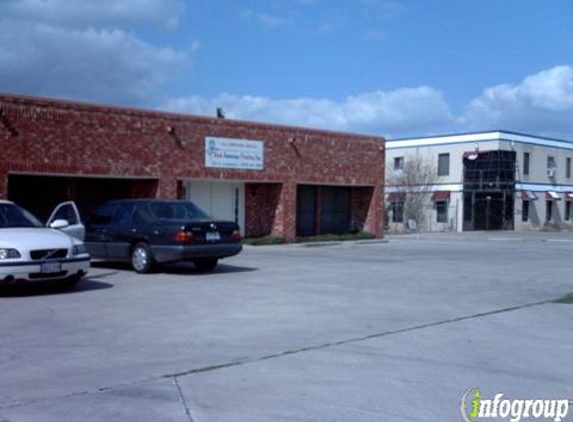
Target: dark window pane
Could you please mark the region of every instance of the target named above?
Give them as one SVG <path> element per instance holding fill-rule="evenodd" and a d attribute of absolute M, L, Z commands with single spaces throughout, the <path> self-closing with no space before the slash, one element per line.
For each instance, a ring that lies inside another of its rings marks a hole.
<path fill-rule="evenodd" d="M 98 208 L 92 215 L 88 220 L 88 224 L 97 225 L 103 225 L 111 223 L 113 217 L 117 208 L 117 204 L 107 204 Z"/>
<path fill-rule="evenodd" d="M 445 176 L 449 175 L 450 157 L 450 153 L 445 153 L 447 154 L 439 154 L 438 161 L 438 176 Z"/>
<path fill-rule="evenodd" d="M 113 224 L 123 225 L 127 225 L 131 223 L 131 219 L 135 205 L 133 204 L 121 204 L 118 209 L 113 220 Z"/>
<path fill-rule="evenodd" d="M 52 221 L 56 220 L 61 219 L 67 220 L 70 225 L 74 225 L 78 224 L 77 214 L 70 203 L 66 205 L 62 206 L 56 212 Z"/>
<path fill-rule="evenodd" d="M 401 201 L 391 202 L 392 217 L 392 221 L 395 223 L 402 223 L 404 220 L 404 202 Z"/>
<path fill-rule="evenodd" d="M 522 221 L 525 222 L 529 221 L 529 201 L 523 201 L 522 208 Z"/>
<path fill-rule="evenodd" d="M 139 204 L 136 209 L 133 215 L 133 223 L 138 225 L 141 224 L 151 224 L 155 222 L 153 215 L 149 209 L 146 204 Z"/>
<path fill-rule="evenodd" d="M 167 221 L 170 220 L 175 221 L 182 220 L 205 219 L 210 219 L 209 215 L 194 204 L 190 202 L 153 202 L 150 206 L 153 213 L 158 219 Z"/>
<path fill-rule="evenodd" d="M 523 174 L 525 175 L 529 175 L 530 171 L 530 153 L 526 152 L 525 152 L 523 156 Z"/>
<path fill-rule="evenodd" d="M 12 204 L 0 204 L 0 227 L 4 228 L 17 227 L 42 227 L 41 223 L 31 214 L 22 208 Z"/>
<path fill-rule="evenodd" d="M 447 223 L 448 221 L 448 202 L 446 201 L 438 201 L 437 203 L 436 201 L 437 221 L 439 223 Z"/>

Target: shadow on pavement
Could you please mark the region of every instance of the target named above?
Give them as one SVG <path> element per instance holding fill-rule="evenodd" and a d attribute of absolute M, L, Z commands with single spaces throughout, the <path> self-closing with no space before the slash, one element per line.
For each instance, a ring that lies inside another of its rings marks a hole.
<path fill-rule="evenodd" d="M 206 275 L 211 274 L 236 273 L 258 271 L 260 268 L 249 267 L 219 263 L 213 271 L 198 271 L 193 263 L 182 262 L 184 263 L 168 264 L 160 266 L 153 272 L 156 274 L 187 275 Z M 97 261 L 91 263 L 91 267 L 129 271 L 133 271 L 130 264 L 126 263 L 110 262 Z"/>
<path fill-rule="evenodd" d="M 37 284 L 25 283 L 0 286 L 0 297 L 20 297 L 65 294 L 74 294 L 113 288 L 112 284 L 106 283 L 99 281 L 93 280 L 93 278 L 104 276 L 106 274 L 98 276 L 83 278 L 76 286 L 70 288 L 61 286 L 56 283 L 50 283 L 46 282 Z"/>

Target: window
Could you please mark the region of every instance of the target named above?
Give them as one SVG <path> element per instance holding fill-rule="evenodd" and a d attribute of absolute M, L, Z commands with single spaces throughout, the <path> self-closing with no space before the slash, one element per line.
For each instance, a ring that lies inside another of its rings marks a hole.
<path fill-rule="evenodd" d="M 155 223 L 155 219 L 150 210 L 148 206 L 144 204 L 139 204 L 136 209 L 133 215 L 133 224 L 140 225 L 152 224 Z"/>
<path fill-rule="evenodd" d="M 404 220 L 404 202 L 402 201 L 395 201 L 391 203 L 392 217 L 392 222 L 397 223 L 402 223 Z"/>
<path fill-rule="evenodd" d="M 60 219 L 67 220 L 69 225 L 75 225 L 79 224 L 76 212 L 71 204 L 67 204 L 59 207 L 52 220 L 53 221 Z"/>
<path fill-rule="evenodd" d="M 524 152 L 523 157 L 523 175 L 529 175 L 530 173 L 530 153 L 528 152 Z"/>
<path fill-rule="evenodd" d="M 445 201 L 436 201 L 437 221 L 439 223 L 447 223 L 448 221 L 448 201 L 443 200 Z"/>
<path fill-rule="evenodd" d="M 438 161 L 438 176 L 448 176 L 449 174 L 450 158 L 450 154 L 449 153 L 445 153 L 443 154 L 439 154 Z"/>
<path fill-rule="evenodd" d="M 157 202 L 152 202 L 150 206 L 153 213 L 159 220 L 166 221 L 190 220 L 199 219 L 210 219 L 209 215 L 194 204 L 190 202 L 163 202 L 159 201 Z"/>
<path fill-rule="evenodd" d="M 395 157 L 394 160 L 394 170 L 403 170 L 404 166 L 404 157 Z"/>
<path fill-rule="evenodd" d="M 571 178 L 571 161 L 572 161 L 571 157 L 567 157 L 566 160 L 566 178 Z"/>
<path fill-rule="evenodd" d="M 15 205 L 8 203 L 0 203 L 0 228 L 32 227 L 42 227 L 42 225 L 35 217 L 25 210 Z"/>
<path fill-rule="evenodd" d="M 117 203 L 110 203 L 112 204 L 107 204 L 100 207 L 93 213 L 88 222 L 89 224 L 94 225 L 105 225 L 111 222 L 117 208 Z"/>
<path fill-rule="evenodd" d="M 548 169 L 552 169 L 556 168 L 556 164 L 555 159 L 553 156 L 548 156 L 547 159 L 547 167 Z"/>
<path fill-rule="evenodd" d="M 529 210 L 530 202 L 525 200 L 524 199 L 522 206 L 522 222 L 528 222 L 529 220 Z"/>
<path fill-rule="evenodd" d="M 546 222 L 548 222 L 552 221 L 553 211 L 553 201 L 549 200 L 547 201 L 546 202 Z"/>
<path fill-rule="evenodd" d="M 128 225 L 131 223 L 133 211 L 135 204 L 125 203 L 127 204 L 121 204 L 118 208 L 113 219 L 113 223 L 119 225 Z"/>
<path fill-rule="evenodd" d="M 571 220 L 571 201 L 566 201 L 565 204 L 565 214 L 564 219 L 567 221 Z"/>

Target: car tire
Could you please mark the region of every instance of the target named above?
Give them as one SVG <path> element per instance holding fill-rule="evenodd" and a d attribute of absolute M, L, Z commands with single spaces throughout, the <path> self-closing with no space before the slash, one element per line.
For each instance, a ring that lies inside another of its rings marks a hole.
<path fill-rule="evenodd" d="M 138 273 L 151 273 L 155 265 L 155 261 L 150 247 L 147 243 L 141 242 L 133 246 L 131 253 L 131 264 L 133 269 Z"/>
<path fill-rule="evenodd" d="M 211 271 L 217 266 L 218 260 L 217 258 L 211 258 L 209 259 L 202 259 L 193 261 L 194 264 L 199 271 L 203 272 L 207 271 Z"/>

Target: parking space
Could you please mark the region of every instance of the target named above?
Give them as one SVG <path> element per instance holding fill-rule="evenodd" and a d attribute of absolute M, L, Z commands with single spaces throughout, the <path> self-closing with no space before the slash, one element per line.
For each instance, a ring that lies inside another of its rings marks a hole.
<path fill-rule="evenodd" d="M 212 274 L 197 273 L 191 264 L 169 267 L 153 275 L 137 275 L 121 265 L 95 264 L 87 280 L 70 292 L 25 291 L 0 298 L 0 374 L 0 420 L 19 421 L 143 421 L 354 421 L 459 420 L 460 399 L 466 389 L 478 386 L 488 392 L 502 391 L 513 397 L 573 397 L 570 324 L 573 306 L 550 303 L 573 290 L 571 259 L 573 244 L 567 236 L 541 233 L 518 241 L 492 241 L 488 236 L 396 237 L 385 243 L 353 243 L 311 248 L 298 245 L 247 247 L 241 255 L 223 261 Z"/>

